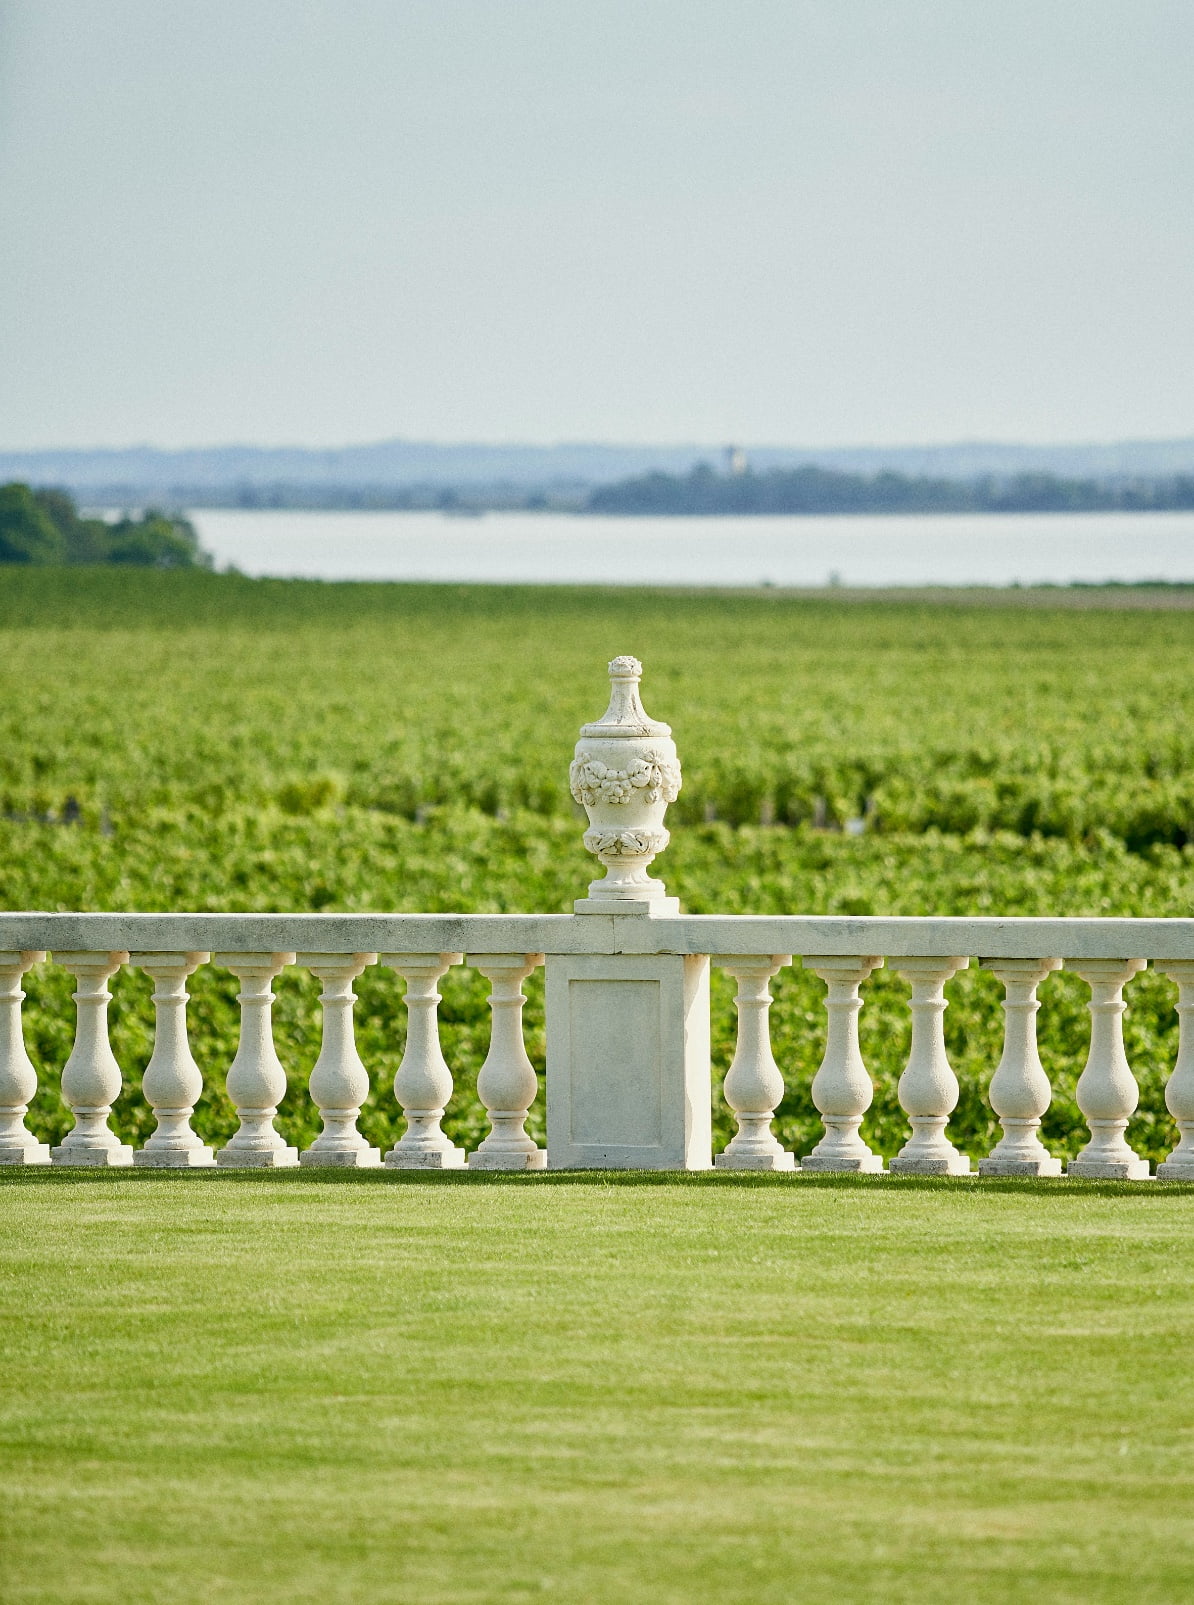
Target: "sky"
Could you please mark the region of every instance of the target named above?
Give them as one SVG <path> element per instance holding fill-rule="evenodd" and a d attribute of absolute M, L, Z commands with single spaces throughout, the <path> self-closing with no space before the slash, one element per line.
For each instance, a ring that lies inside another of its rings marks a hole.
<path fill-rule="evenodd" d="M 0 448 L 241 442 L 327 445 L 379 439 L 876 444 L 981 439 L 1048 442 L 1194 435 L 1194 7 L 1186 0 L 147 0 L 0 0 Z"/>

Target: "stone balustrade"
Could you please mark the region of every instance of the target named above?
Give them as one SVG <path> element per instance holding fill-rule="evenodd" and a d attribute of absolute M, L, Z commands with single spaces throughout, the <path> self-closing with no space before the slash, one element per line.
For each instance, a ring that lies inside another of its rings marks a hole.
<path fill-rule="evenodd" d="M 988 1092 L 1003 1134 L 978 1166 L 978 1175 L 1057 1177 L 1062 1168 L 1037 1135 L 1052 1094 L 1036 1045 L 1037 986 L 1063 964 L 1090 987 L 1091 1048 L 1075 1094 L 1091 1137 L 1066 1174 L 1075 1178 L 1145 1180 L 1150 1167 L 1125 1139 L 1139 1093 L 1123 1044 L 1124 988 L 1149 961 L 1177 983 L 1181 1044 L 1165 1096 L 1181 1139 L 1156 1176 L 1194 1181 L 1194 920 L 689 916 L 647 869 L 670 840 L 663 819 L 682 782 L 671 728 L 645 713 L 637 659 L 619 656 L 609 666 L 610 702 L 602 719 L 583 726 L 570 769 L 571 794 L 589 818 L 584 843 L 606 869 L 568 914 L 0 914 L 0 1164 L 220 1168 L 560 1169 L 594 1167 L 703 1170 L 712 1167 L 709 968 L 719 966 L 736 982 L 737 1044 L 723 1090 L 738 1129 L 715 1163 L 726 1171 L 880 1173 L 883 1163 L 859 1134 L 874 1091 L 859 1048 L 858 1018 L 868 978 L 883 964 L 909 983 L 911 1053 L 897 1089 L 910 1134 L 888 1167 L 895 1175 L 967 1176 L 973 1165 L 947 1134 L 960 1089 L 945 1048 L 945 986 L 976 958 L 1004 987 L 1005 1043 Z M 784 1149 L 771 1127 L 786 1084 L 772 1052 L 769 1023 L 773 977 L 798 961 L 826 983 L 827 1045 L 810 1091 L 826 1132 L 803 1159 Z M 49 956 L 76 978 L 77 1031 L 60 1083 L 75 1125 L 52 1151 L 29 1131 L 24 1118 L 38 1082 L 21 1030 L 22 976 Z M 453 965 L 469 964 L 489 981 L 493 1034 L 476 1086 L 491 1128 L 471 1155 L 452 1141 L 441 1125 L 454 1085 L 438 1028 L 439 982 Z M 190 1123 L 204 1084 L 187 1039 L 187 979 L 209 962 L 237 976 L 242 1030 L 225 1081 L 240 1124 L 230 1140 L 214 1154 Z M 404 985 L 405 1047 L 392 1089 L 407 1124 L 399 1142 L 383 1156 L 358 1130 L 370 1080 L 353 1035 L 354 982 L 373 964 L 392 970 Z M 274 1120 L 288 1081 L 271 1030 L 275 978 L 297 963 L 320 980 L 324 1037 L 309 1087 L 323 1130 L 301 1154 L 279 1134 Z M 120 1142 L 109 1121 L 123 1079 L 108 1038 L 109 981 L 127 963 L 152 978 L 157 1033 L 142 1085 L 156 1128 L 139 1150 Z M 546 1152 L 525 1130 L 539 1084 L 522 1039 L 523 982 L 542 964 L 546 972 Z"/>
<path fill-rule="evenodd" d="M 703 1170 L 712 1166 L 708 977 L 715 964 L 737 982 L 738 1043 L 723 1091 L 739 1129 L 717 1161 L 721 1168 L 779 1172 L 878 1172 L 882 1163 L 858 1134 L 873 1092 L 859 1049 L 858 1022 L 869 976 L 883 964 L 908 981 L 913 1041 L 898 1093 L 911 1131 L 890 1172 L 950 1176 L 972 1170 L 947 1133 L 959 1086 L 944 1049 L 944 986 L 975 959 L 1004 985 L 1005 1032 L 988 1095 L 1003 1132 L 978 1175 L 1058 1176 L 1062 1168 L 1037 1137 L 1051 1091 L 1036 1045 L 1037 986 L 1063 963 L 1090 987 L 1091 1049 L 1075 1094 L 1091 1138 L 1067 1171 L 1072 1178 L 1145 1179 L 1150 1169 L 1124 1138 L 1139 1092 L 1123 1048 L 1124 990 L 1149 961 L 1177 983 L 1182 1035 L 1165 1097 L 1181 1138 L 1157 1177 L 1194 1181 L 1194 920 L 643 915 L 44 914 L 0 914 L 0 1163 L 184 1168 L 304 1166 L 513 1169 L 614 1167 Z M 826 982 L 827 1046 L 811 1090 L 826 1131 L 806 1157 L 785 1152 L 770 1126 L 785 1085 L 772 1053 L 768 1021 L 773 976 L 799 962 Z M 29 1132 L 23 1117 L 37 1084 L 21 1031 L 22 976 L 48 959 L 75 977 L 76 1033 L 60 1087 L 76 1124 L 52 1152 Z M 385 1156 L 367 1144 L 356 1123 L 371 1082 L 353 1041 L 353 982 L 374 963 L 390 969 L 405 983 L 405 1051 L 393 1087 L 407 1130 Z M 243 1027 L 226 1079 L 240 1127 L 215 1155 L 190 1126 L 203 1081 L 187 1041 L 187 978 L 208 962 L 235 974 Z M 440 1123 L 454 1084 L 438 1030 L 439 980 L 462 962 L 488 978 L 493 1036 L 477 1085 L 491 1128 L 471 1155 L 449 1140 Z M 287 1081 L 270 1029 L 274 979 L 297 963 L 322 982 L 323 1041 L 309 1086 L 324 1129 L 302 1154 L 282 1139 L 273 1120 Z M 136 1151 L 118 1140 L 109 1118 L 123 1081 L 107 1037 L 111 977 L 126 964 L 152 979 L 157 1031 L 142 1087 L 157 1127 Z M 524 1126 L 540 1087 L 522 1042 L 522 984 L 542 964 L 547 973 L 547 1150 L 536 1148 Z"/>

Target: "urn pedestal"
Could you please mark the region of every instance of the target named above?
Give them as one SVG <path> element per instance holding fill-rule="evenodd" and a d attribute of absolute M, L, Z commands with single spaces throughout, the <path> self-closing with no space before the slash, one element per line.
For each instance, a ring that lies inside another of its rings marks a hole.
<path fill-rule="evenodd" d="M 711 1168 L 709 959 L 702 956 L 612 954 L 606 955 L 551 955 L 546 959 L 548 1168 L 633 1168 L 701 1170 Z M 679 913 L 679 903 L 646 870 L 669 840 L 663 817 L 680 790 L 681 772 L 669 726 L 647 716 L 638 693 L 643 666 L 633 657 L 616 657 L 610 665 L 610 705 L 601 720 L 582 726 L 570 772 L 572 797 L 585 808 L 589 825 L 583 841 L 607 872 L 575 906 L 576 913 L 655 918 Z"/>

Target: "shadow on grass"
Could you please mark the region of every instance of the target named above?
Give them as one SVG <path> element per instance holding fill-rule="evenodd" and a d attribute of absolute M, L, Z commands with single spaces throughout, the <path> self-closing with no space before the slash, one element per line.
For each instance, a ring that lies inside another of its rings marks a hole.
<path fill-rule="evenodd" d="M 600 1185 L 609 1188 L 765 1189 L 834 1191 L 927 1192 L 977 1195 L 995 1193 L 1025 1194 L 1072 1200 L 1088 1197 L 1130 1197 L 1161 1200 L 1194 1195 L 1194 1182 L 1070 1180 L 1066 1178 L 964 1177 L 932 1177 L 853 1174 L 581 1170 L 523 1172 L 404 1170 L 381 1167 L 367 1170 L 307 1168 L 267 1169 L 158 1169 L 45 1166 L 0 1169 L 0 1186 L 62 1187 L 129 1184 L 151 1187 L 182 1179 L 191 1187 L 260 1185 L 264 1181 L 283 1186 L 353 1187 L 550 1188 Z"/>

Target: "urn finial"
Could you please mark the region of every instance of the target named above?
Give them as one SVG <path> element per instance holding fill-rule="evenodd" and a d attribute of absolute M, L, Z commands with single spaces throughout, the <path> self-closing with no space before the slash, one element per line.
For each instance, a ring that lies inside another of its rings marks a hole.
<path fill-rule="evenodd" d="M 611 685 L 609 706 L 600 720 L 582 726 L 570 772 L 571 796 L 585 808 L 590 823 L 583 843 L 607 869 L 604 878 L 591 884 L 588 898 L 576 901 L 576 912 L 663 914 L 679 912 L 678 900 L 667 896 L 663 882 L 649 878 L 646 869 L 670 839 L 663 822 L 667 807 L 680 791 L 681 773 L 670 726 L 647 716 L 639 692 L 642 664 L 629 655 L 616 657 L 608 665 Z"/>
<path fill-rule="evenodd" d="M 643 669 L 641 662 L 633 656 L 623 655 L 615 658 L 607 665 L 611 683 L 609 705 L 601 720 L 581 726 L 581 737 L 602 736 L 626 737 L 631 736 L 671 736 L 670 725 L 650 719 L 643 707 L 639 690 Z"/>

